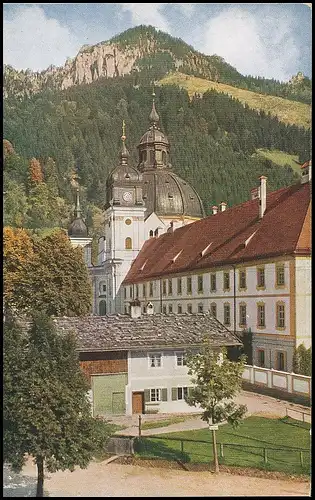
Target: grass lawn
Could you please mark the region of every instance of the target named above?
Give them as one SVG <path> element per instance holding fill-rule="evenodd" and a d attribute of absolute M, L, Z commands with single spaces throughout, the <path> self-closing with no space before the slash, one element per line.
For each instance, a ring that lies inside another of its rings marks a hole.
<path fill-rule="evenodd" d="M 310 474 L 310 424 L 300 422 L 290 418 L 271 419 L 252 416 L 244 420 L 236 430 L 228 424 L 220 426 L 217 432 L 218 451 L 220 456 L 219 463 L 229 466 L 252 467 L 269 470 L 285 472 L 291 474 Z M 213 459 L 212 450 L 212 433 L 207 429 L 170 433 L 143 439 L 136 447 L 138 456 L 155 457 L 172 460 L 179 459 L 185 462 L 208 463 Z M 264 449 L 266 449 L 267 463 L 264 462 Z M 303 464 L 301 464 L 300 450 L 305 450 L 302 455 Z M 223 457 L 222 450 L 220 444 L 223 444 Z M 176 438 L 181 440 L 171 440 Z"/>
<path fill-rule="evenodd" d="M 189 417 L 185 416 L 181 417 L 179 416 L 177 417 L 170 418 L 163 420 L 150 421 L 142 423 L 141 428 L 143 430 L 155 428 L 166 427 L 170 425 L 182 422 L 194 417 Z"/>
<path fill-rule="evenodd" d="M 287 124 L 294 124 L 306 128 L 310 128 L 311 122 L 311 107 L 307 104 L 289 100 L 281 97 L 266 95 L 220 83 L 177 72 L 166 75 L 159 83 L 161 85 L 176 85 L 187 90 L 190 97 L 196 92 L 201 94 L 211 89 L 228 94 L 232 97 L 237 99 L 244 104 L 247 103 L 250 108 L 258 110 L 263 109 L 266 113 L 270 112 L 272 116 L 277 116 L 279 120 Z"/>

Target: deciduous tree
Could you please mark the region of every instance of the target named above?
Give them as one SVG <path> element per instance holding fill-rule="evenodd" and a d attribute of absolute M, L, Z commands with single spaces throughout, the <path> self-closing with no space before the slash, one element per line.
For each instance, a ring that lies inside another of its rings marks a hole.
<path fill-rule="evenodd" d="M 72 333 L 58 332 L 51 319 L 41 313 L 37 313 L 33 318 L 30 330 L 23 333 L 16 324 L 9 322 L 4 327 L 4 456 L 4 461 L 9 462 L 15 471 L 20 471 L 28 455 L 33 457 L 37 465 L 38 474 L 37 483 L 37 497 L 43 497 L 45 466 L 49 472 L 68 469 L 73 471 L 75 466 L 86 467 L 95 454 L 103 445 L 111 429 L 102 423 L 104 432 L 100 435 L 99 424 L 91 415 L 91 407 L 87 394 L 88 387 L 86 379 L 80 368 L 75 337 Z"/>
<path fill-rule="evenodd" d="M 190 395 L 187 398 L 187 403 L 192 406 L 198 406 L 203 410 L 202 419 L 212 426 L 213 448 L 215 471 L 219 471 L 216 443 L 215 425 L 226 421 L 236 427 L 245 414 L 247 409 L 245 405 L 236 405 L 232 398 L 240 391 L 245 362 L 245 356 L 241 356 L 239 362 L 233 362 L 228 359 L 226 349 L 214 350 L 211 345 L 209 339 L 205 338 L 203 348 L 200 353 L 188 356 L 187 360 L 188 374 L 192 376 L 192 381 L 194 385 Z"/>

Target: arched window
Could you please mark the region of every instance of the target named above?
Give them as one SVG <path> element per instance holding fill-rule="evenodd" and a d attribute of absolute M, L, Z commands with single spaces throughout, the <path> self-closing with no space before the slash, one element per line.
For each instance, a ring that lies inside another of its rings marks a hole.
<path fill-rule="evenodd" d="M 106 304 L 105 300 L 101 300 L 99 303 L 99 315 L 102 316 L 106 315 Z"/>
<path fill-rule="evenodd" d="M 154 236 L 158 236 L 158 229 L 159 228 L 155 229 L 154 234 Z"/>
<path fill-rule="evenodd" d="M 129 237 L 128 236 L 125 240 L 125 249 L 132 249 L 132 239 Z"/>
<path fill-rule="evenodd" d="M 147 152 L 148 151 L 144 150 L 141 155 L 142 157 L 141 156 L 141 161 L 144 162 L 147 160 Z"/>
<path fill-rule="evenodd" d="M 153 230 L 150 230 L 149 235 L 151 237 L 153 237 L 154 233 L 153 234 Z"/>
<path fill-rule="evenodd" d="M 152 149 L 150 152 L 150 163 L 151 165 L 155 163 L 155 153 Z"/>
<path fill-rule="evenodd" d="M 166 152 L 164 151 L 162 151 L 162 161 L 165 166 L 166 163 Z"/>

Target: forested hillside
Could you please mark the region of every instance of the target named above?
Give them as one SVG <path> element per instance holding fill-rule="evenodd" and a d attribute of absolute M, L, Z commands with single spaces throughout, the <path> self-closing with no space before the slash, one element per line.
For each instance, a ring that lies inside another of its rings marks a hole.
<path fill-rule="evenodd" d="M 7 141 L 5 148 L 4 182 L 5 196 L 5 224 L 34 228 L 66 227 L 73 205 L 76 182 L 80 182 L 82 203 L 91 234 L 100 235 L 102 220 L 102 208 L 105 202 L 105 184 L 108 173 L 118 163 L 122 120 L 126 121 L 127 145 L 131 153 L 130 162 L 137 164 L 137 144 L 149 125 L 148 118 L 152 103 L 152 88 L 148 86 L 134 86 L 133 75 L 112 79 L 100 79 L 92 84 L 75 86 L 63 91 L 46 91 L 20 101 L 12 98 L 6 100 L 4 111 L 4 136 Z M 310 158 L 310 131 L 281 123 L 275 118 L 254 110 L 225 94 L 220 94 L 213 90 L 206 92 L 203 97 L 190 99 L 187 91 L 174 86 L 164 86 L 156 89 L 156 104 L 161 120 L 161 126 L 168 136 L 171 143 L 171 161 L 174 171 L 193 185 L 200 194 L 209 215 L 211 205 L 226 201 L 230 206 L 248 199 L 251 188 L 257 185 L 259 176 L 265 174 L 268 178 L 268 189 L 273 190 L 297 181 L 298 175 L 290 166 L 278 167 L 265 157 L 254 154 L 257 148 L 274 149 L 299 156 L 300 163 Z"/>

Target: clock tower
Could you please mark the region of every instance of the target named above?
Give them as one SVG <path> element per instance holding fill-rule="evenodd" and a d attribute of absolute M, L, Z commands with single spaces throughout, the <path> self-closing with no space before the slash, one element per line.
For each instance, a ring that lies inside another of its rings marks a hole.
<path fill-rule="evenodd" d="M 114 168 L 109 175 L 106 185 L 107 200 L 105 207 L 105 238 L 101 262 L 104 267 L 105 275 L 105 282 L 101 284 L 105 304 L 103 304 L 106 314 L 124 313 L 121 284 L 129 270 L 133 261 L 138 254 L 145 240 L 144 225 L 145 210 L 146 210 L 142 196 L 142 175 L 136 168 L 129 165 L 129 153 L 125 144 L 125 126 L 123 121 L 122 146 L 119 165 Z"/>

